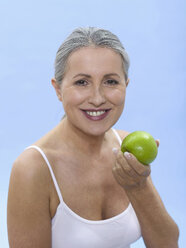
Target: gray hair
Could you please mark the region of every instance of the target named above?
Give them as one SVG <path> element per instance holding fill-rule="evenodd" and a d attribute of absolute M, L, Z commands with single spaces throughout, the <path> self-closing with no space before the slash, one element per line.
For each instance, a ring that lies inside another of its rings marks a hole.
<path fill-rule="evenodd" d="M 118 37 L 112 33 L 110 31 L 94 27 L 89 27 L 83 28 L 81 27 L 74 30 L 61 45 L 58 50 L 56 55 L 55 64 L 55 78 L 59 85 L 60 84 L 61 84 L 64 77 L 68 58 L 71 53 L 83 47 L 87 47 L 91 46 L 109 48 L 121 55 L 123 64 L 123 68 L 126 81 L 128 78 L 128 71 L 130 63 L 128 55 Z"/>

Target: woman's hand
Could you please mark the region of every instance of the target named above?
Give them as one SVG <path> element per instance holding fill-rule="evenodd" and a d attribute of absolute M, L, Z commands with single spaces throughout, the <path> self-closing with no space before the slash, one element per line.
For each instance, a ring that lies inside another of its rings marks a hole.
<path fill-rule="evenodd" d="M 150 165 L 144 165 L 138 161 L 134 155 L 130 153 L 126 152 L 124 154 L 120 151 L 114 151 L 116 158 L 115 164 L 113 168 L 113 174 L 117 182 L 126 190 L 136 189 L 137 190 L 142 188 L 145 186 L 147 179 L 151 172 L 151 170 Z M 159 147 L 159 140 L 156 140 L 157 147 Z"/>
<path fill-rule="evenodd" d="M 179 230 L 177 225 L 168 213 L 159 195 L 152 182 L 150 175 L 151 171 L 150 169 L 150 165 L 143 165 L 136 159 L 134 155 L 130 154 L 129 155 L 125 154 L 125 155 L 119 150 L 116 155 L 116 159 L 115 164 L 113 168 L 113 173 L 118 183 L 122 186 L 126 193 L 133 207 L 140 224 L 143 239 L 146 247 L 151 248 L 163 247 L 170 248 L 178 248 L 178 244 Z M 156 140 L 157 147 L 159 147 L 159 142 L 160 141 Z"/>

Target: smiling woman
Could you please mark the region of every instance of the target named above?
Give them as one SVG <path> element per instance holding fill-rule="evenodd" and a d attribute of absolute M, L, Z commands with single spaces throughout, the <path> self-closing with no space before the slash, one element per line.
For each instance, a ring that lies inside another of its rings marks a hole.
<path fill-rule="evenodd" d="M 150 165 L 143 166 L 132 154 L 123 154 L 120 150 L 121 142 L 129 133 L 124 130 L 116 130 L 112 128 L 123 112 L 125 101 L 126 89 L 129 82 L 128 76 L 129 60 L 126 52 L 118 38 L 109 31 L 91 27 L 76 29 L 64 42 L 58 50 L 55 62 L 55 76 L 51 81 L 58 98 L 62 103 L 66 115 L 56 127 L 25 150 L 14 162 L 11 174 L 8 199 L 8 235 L 11 248 L 79 248 L 129 248 L 132 243 L 142 236 L 147 247 L 152 248 L 162 247 L 177 248 L 178 230 L 177 226 L 167 212 L 152 182 L 150 175 Z"/>
<path fill-rule="evenodd" d="M 126 87 L 129 83 L 125 79 L 125 74 L 123 69 L 122 56 L 111 49 L 100 47 L 91 46 L 87 47 L 81 48 L 70 54 L 67 67 L 61 84 L 59 84 L 55 78 L 51 80 L 60 101 L 62 101 L 64 110 L 68 118 L 67 120 L 75 126 L 80 127 L 89 134 L 97 135 L 102 134 L 105 130 L 109 130 L 110 127 L 114 125 L 119 118 L 122 112 L 124 107 Z"/>
<path fill-rule="evenodd" d="M 122 67 L 124 74 L 125 80 L 127 83 L 129 64 L 130 64 L 128 55 L 122 44 L 116 35 L 107 30 L 97 28 L 93 27 L 87 28 L 79 28 L 74 30 L 69 36 L 62 44 L 59 48 L 56 55 L 55 64 L 55 77 L 56 83 L 60 85 L 65 74 L 67 68 L 67 63 L 71 54 L 75 51 L 81 48 L 90 47 L 98 48 L 99 47 L 107 48 L 111 49 L 121 56 L 122 62 Z M 74 76 L 75 79 L 78 75 L 84 77 L 89 78 L 92 76 L 82 73 L 78 74 Z M 75 83 L 78 84 L 84 84 L 82 80 L 80 80 Z M 110 74 L 106 75 L 107 76 L 113 76 Z M 66 116 L 64 114 L 63 118 Z M 68 65 L 69 67 L 69 62 Z"/>

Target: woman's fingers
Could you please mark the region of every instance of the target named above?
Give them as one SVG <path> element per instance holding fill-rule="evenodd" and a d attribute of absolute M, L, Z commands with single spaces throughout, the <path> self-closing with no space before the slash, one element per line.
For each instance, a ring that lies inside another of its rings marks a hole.
<path fill-rule="evenodd" d="M 137 178 L 138 175 L 137 174 L 133 168 L 127 163 L 127 160 L 125 163 L 121 164 L 117 162 L 116 163 L 116 168 L 118 172 L 121 176 L 121 177 L 125 178 L 127 176 L 134 177 L 132 178 Z"/>
<path fill-rule="evenodd" d="M 122 164 L 123 169 L 125 170 L 127 174 L 133 174 L 133 176 L 136 176 L 137 173 L 140 176 L 144 176 L 146 177 L 150 175 L 151 171 L 150 166 L 148 165 L 144 165 L 138 161 L 134 155 L 130 153 L 126 152 L 123 155 L 123 153 L 119 151 L 117 155 L 117 161 L 121 166 Z"/>
<path fill-rule="evenodd" d="M 157 145 L 158 148 L 160 144 L 160 139 L 159 139 L 155 140 L 155 141 Z"/>
<path fill-rule="evenodd" d="M 113 174 L 118 183 L 125 189 L 128 190 L 141 187 L 143 186 L 147 178 L 150 174 L 150 166 L 148 165 L 146 166 L 140 163 L 135 157 L 135 156 L 129 153 L 124 153 L 124 154 L 120 151 L 118 150 L 116 155 L 116 159 L 115 164 L 113 168 Z"/>

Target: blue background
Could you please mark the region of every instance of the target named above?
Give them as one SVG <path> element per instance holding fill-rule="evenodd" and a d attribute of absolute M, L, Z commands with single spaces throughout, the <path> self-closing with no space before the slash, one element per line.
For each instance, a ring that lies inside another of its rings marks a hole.
<path fill-rule="evenodd" d="M 160 138 L 160 144 L 158 157 L 152 164 L 152 177 L 155 185 L 168 211 L 177 223 L 180 230 L 179 246 L 186 247 L 186 150 L 186 113 L 185 94 L 186 64 L 185 60 L 186 52 L 186 2 L 181 0 L 173 1 L 169 0 L 96 0 L 92 1 L 84 0 L 79 1 L 39 0 L 26 1 L 0 0 L 0 11 L 1 34 L 0 43 L 0 114 L 1 118 L 0 126 L 0 245 L 4 248 L 8 247 L 6 224 L 6 208 L 9 179 L 12 163 L 25 147 L 31 144 L 51 130 L 60 121 L 63 111 L 49 80 L 55 75 L 53 66 L 56 52 L 62 41 L 78 26 L 95 26 L 108 29 L 116 34 L 123 43 L 130 57 L 131 63 L 129 74 L 131 80 L 127 90 L 125 109 L 123 115 L 115 126 L 115 128 L 131 131 L 142 130 L 149 132 L 156 138 Z M 145 247 L 141 238 L 132 248 L 138 248 Z"/>

